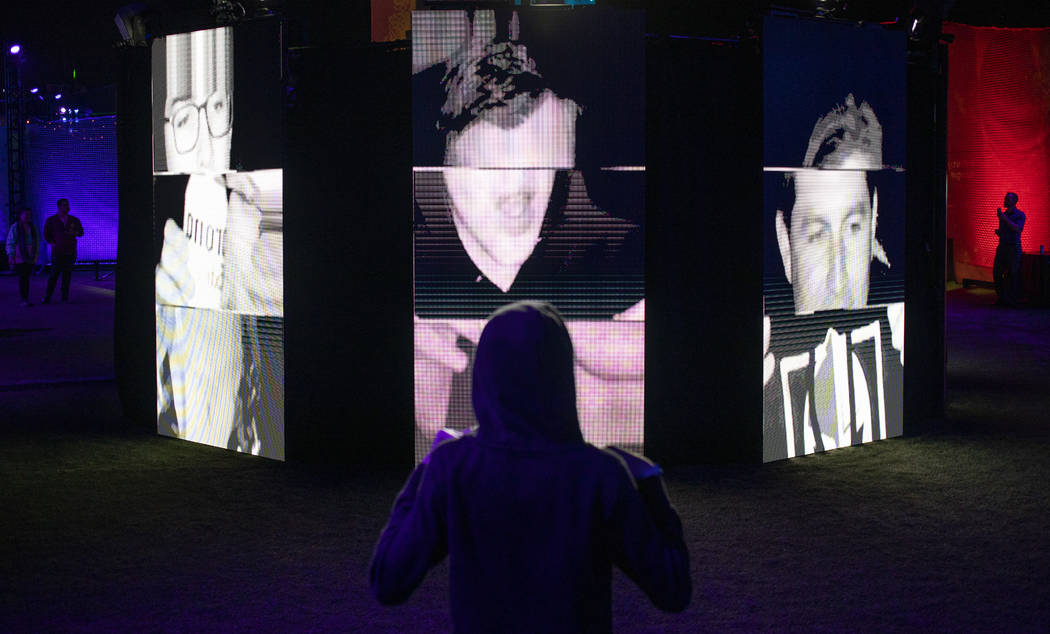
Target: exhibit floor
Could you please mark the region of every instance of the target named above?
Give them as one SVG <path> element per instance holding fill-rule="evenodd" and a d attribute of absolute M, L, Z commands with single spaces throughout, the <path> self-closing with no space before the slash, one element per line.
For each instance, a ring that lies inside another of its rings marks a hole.
<path fill-rule="evenodd" d="M 71 304 L 22 309 L 15 300 L 14 278 L 0 278 L 0 377 L 0 631 L 329 631 L 404 632 L 449 630 L 447 564 L 436 567 L 405 606 L 379 607 L 368 594 L 367 569 L 372 547 L 406 473 L 279 463 L 155 436 L 149 420 L 133 425 L 121 419 L 110 358 L 100 352 L 103 341 L 111 342 L 112 299 L 77 301 L 92 283 L 78 275 Z M 987 291 L 956 289 L 948 294 L 948 404 L 946 420 L 929 433 L 766 465 L 708 466 L 668 469 L 669 494 L 682 515 L 692 559 L 694 601 L 683 614 L 662 614 L 621 574 L 614 588 L 614 624 L 622 632 L 755 631 L 1046 631 L 1050 626 L 1050 553 L 1045 535 L 1050 509 L 1050 358 L 1050 310 L 993 308 Z M 13 386 L 13 379 L 28 376 L 37 383 Z M 74 330 L 56 347 L 59 331 Z M 384 424 L 349 420 L 345 424 Z"/>
<path fill-rule="evenodd" d="M 0 274 L 0 389 L 21 386 L 114 379 L 113 353 L 114 281 L 113 275 L 98 281 L 94 272 L 78 270 L 73 273 L 68 304 L 60 301 L 60 289 L 56 288 L 51 304 L 41 304 L 47 285 L 47 274 L 33 274 L 30 283 L 30 300 L 33 306 L 23 307 L 19 296 L 17 278 L 10 270 Z"/>

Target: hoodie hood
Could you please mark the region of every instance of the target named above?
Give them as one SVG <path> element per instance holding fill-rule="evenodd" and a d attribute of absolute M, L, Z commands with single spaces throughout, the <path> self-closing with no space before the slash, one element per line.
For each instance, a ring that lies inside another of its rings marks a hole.
<path fill-rule="evenodd" d="M 571 339 L 561 316 L 553 306 L 539 302 L 518 302 L 499 309 L 491 316 L 480 337 L 474 361 L 472 399 L 476 417 L 479 423 L 478 438 L 486 444 L 527 448 L 535 448 L 583 442 L 577 415 L 573 349 Z"/>

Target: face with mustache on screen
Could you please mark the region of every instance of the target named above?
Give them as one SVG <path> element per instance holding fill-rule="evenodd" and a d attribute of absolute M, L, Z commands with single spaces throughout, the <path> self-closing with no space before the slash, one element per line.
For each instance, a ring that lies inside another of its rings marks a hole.
<path fill-rule="evenodd" d="M 878 209 L 878 192 L 868 186 L 867 171 L 882 169 L 882 128 L 869 104 L 862 102 L 858 108 L 851 93 L 842 106 L 837 107 L 818 121 L 811 136 L 803 164 L 807 168 L 794 172 L 789 178 L 794 187 L 795 200 L 789 215 L 782 210 L 777 210 L 775 231 L 786 277 L 792 286 L 796 314 L 807 314 L 823 310 L 863 308 L 867 305 L 871 262 L 874 258 L 889 267 L 888 257 L 875 237 Z"/>

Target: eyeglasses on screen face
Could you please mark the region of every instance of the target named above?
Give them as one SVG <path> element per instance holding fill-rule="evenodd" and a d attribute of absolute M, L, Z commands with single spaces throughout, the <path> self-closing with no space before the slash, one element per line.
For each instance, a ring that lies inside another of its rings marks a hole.
<path fill-rule="evenodd" d="M 175 106 L 172 116 L 164 120 L 172 125 L 176 153 L 183 154 L 188 153 L 196 147 L 200 133 L 201 112 L 203 109 L 209 135 L 213 138 L 221 138 L 230 132 L 232 118 L 228 92 L 222 91 L 211 94 L 203 105 L 184 102 Z"/>

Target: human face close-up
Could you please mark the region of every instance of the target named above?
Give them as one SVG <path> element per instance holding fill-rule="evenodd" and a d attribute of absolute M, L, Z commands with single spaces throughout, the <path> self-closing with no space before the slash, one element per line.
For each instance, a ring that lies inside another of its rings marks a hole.
<path fill-rule="evenodd" d="M 520 267 L 531 254 L 536 244 L 552 191 L 557 170 L 571 168 L 574 162 L 575 104 L 546 93 L 540 97 L 541 103 L 516 127 L 505 129 L 481 118 L 466 127 L 449 147 L 444 176 L 457 229 L 469 252 L 474 247 L 499 266 Z"/>
<path fill-rule="evenodd" d="M 872 211 L 865 171 L 810 171 L 797 173 L 795 177 L 796 200 L 791 214 L 789 235 L 790 251 L 789 277 L 793 288 L 796 314 L 805 314 L 821 310 L 862 308 L 867 305 L 873 236 Z"/>
<path fill-rule="evenodd" d="M 232 33 L 228 27 L 169 36 L 166 40 L 166 88 L 164 136 L 167 171 L 183 173 L 227 171 L 230 165 L 230 144 L 232 125 Z"/>

